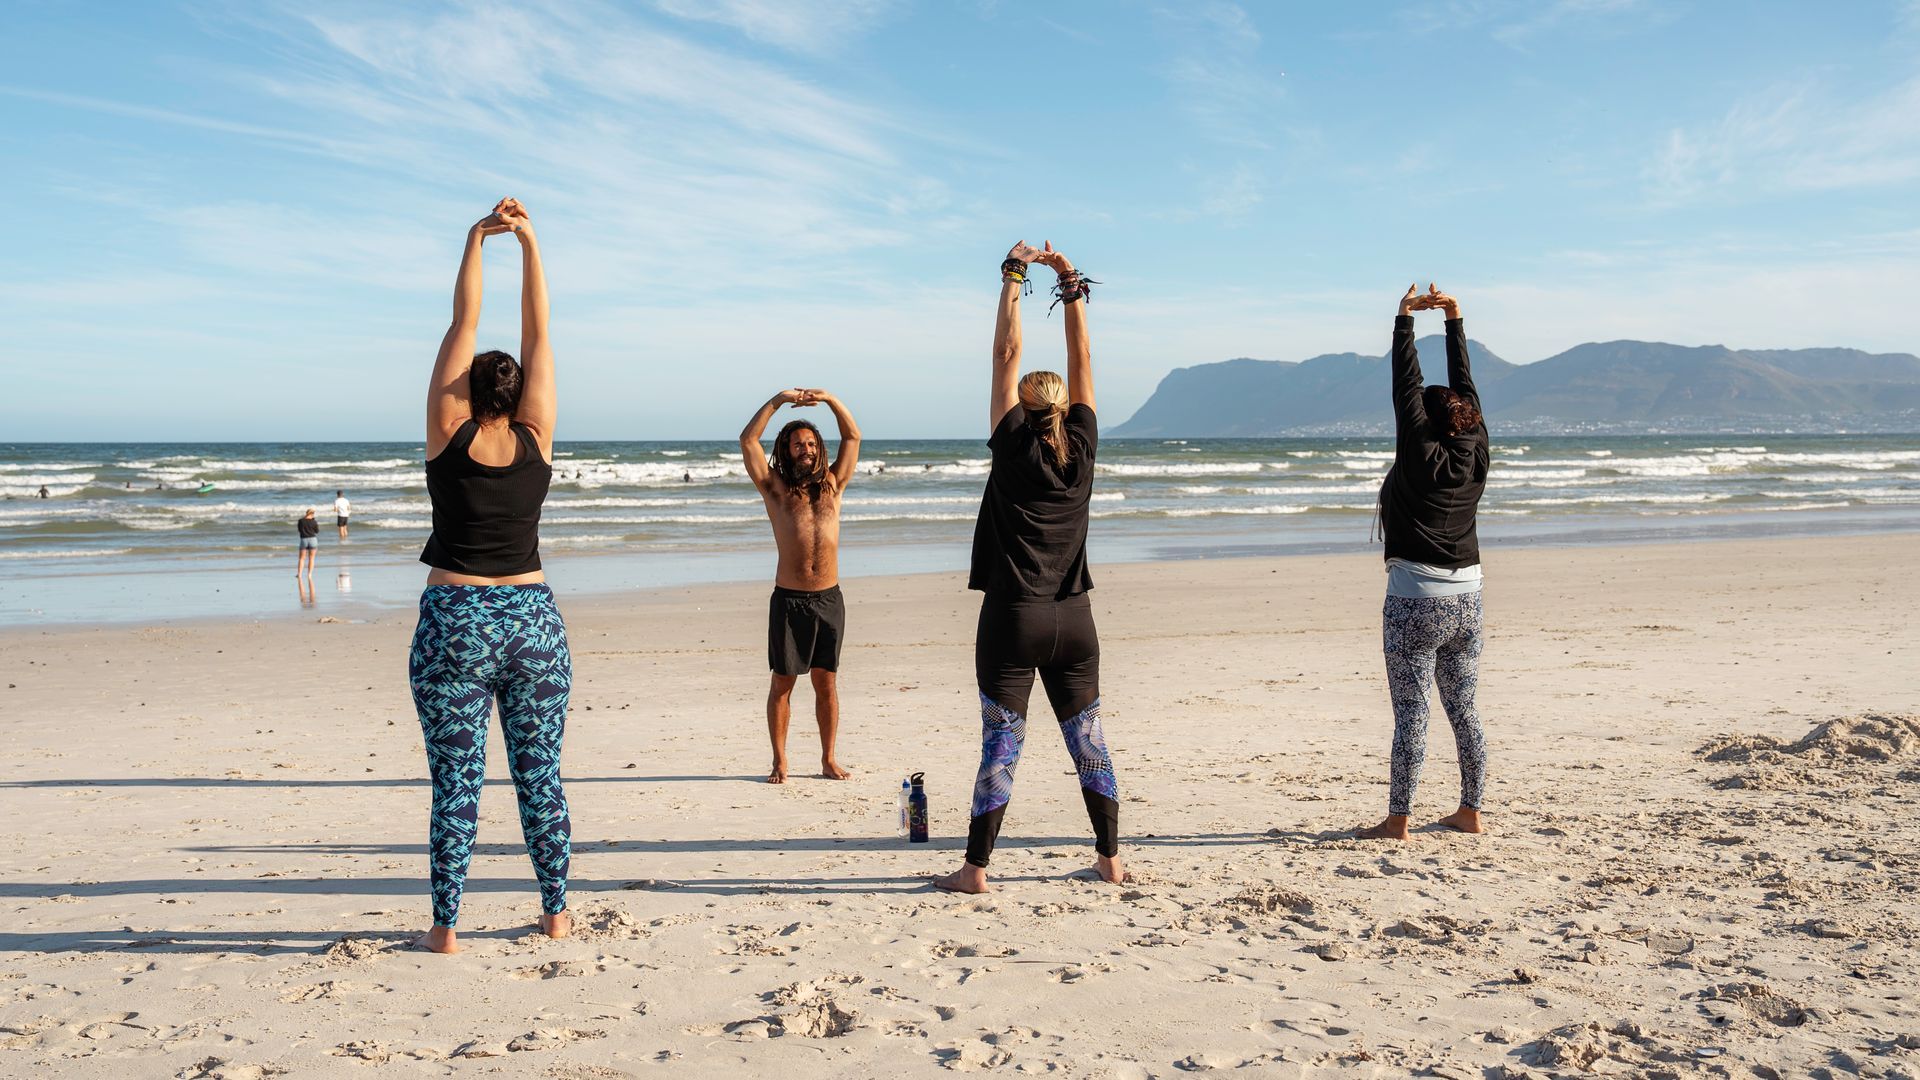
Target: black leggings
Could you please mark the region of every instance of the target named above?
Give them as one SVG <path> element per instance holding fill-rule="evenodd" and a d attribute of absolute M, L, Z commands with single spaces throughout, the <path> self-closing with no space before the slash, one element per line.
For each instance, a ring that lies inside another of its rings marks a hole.
<path fill-rule="evenodd" d="M 983 717 L 983 752 L 973 798 L 966 862 L 985 868 L 999 833 L 1024 739 L 1028 703 L 1036 668 L 1077 769 L 1100 855 L 1118 854 L 1117 784 L 1099 719 L 1099 644 L 1088 595 L 1083 593 L 1063 600 L 986 597 L 982 604 L 976 638 L 975 663 Z"/>

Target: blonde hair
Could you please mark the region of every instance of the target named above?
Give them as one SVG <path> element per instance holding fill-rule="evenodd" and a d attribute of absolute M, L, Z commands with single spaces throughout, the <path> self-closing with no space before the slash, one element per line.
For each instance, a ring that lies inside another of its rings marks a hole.
<path fill-rule="evenodd" d="M 1038 426 L 1042 440 L 1050 450 L 1057 466 L 1065 466 L 1070 455 L 1064 428 L 1064 418 L 1069 404 L 1065 383 L 1058 373 L 1043 370 L 1031 372 L 1022 377 L 1018 385 L 1018 398 L 1030 421 Z"/>

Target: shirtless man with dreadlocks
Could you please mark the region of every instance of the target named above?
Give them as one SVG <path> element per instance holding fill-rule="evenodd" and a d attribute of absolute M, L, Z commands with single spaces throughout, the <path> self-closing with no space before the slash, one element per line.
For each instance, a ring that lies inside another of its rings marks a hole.
<path fill-rule="evenodd" d="M 758 410 L 740 434 L 740 443 L 748 474 L 761 494 L 770 519 L 778 551 L 776 580 L 770 603 L 768 656 L 772 673 L 766 713 L 774 757 L 768 783 L 785 783 L 788 771 L 786 744 L 792 689 L 801 675 L 810 676 L 822 749 L 822 775 L 833 780 L 851 776 L 834 758 L 838 720 L 837 669 L 844 631 L 845 605 L 838 583 L 837 556 L 842 492 L 855 474 L 861 437 L 852 415 L 836 397 L 820 389 L 794 389 L 779 391 Z M 825 404 L 833 413 L 841 435 L 838 453 L 829 469 L 820 432 L 812 422 L 799 418 L 786 424 L 777 434 L 770 459 L 759 442 L 774 413 L 784 404 L 799 408 Z"/>

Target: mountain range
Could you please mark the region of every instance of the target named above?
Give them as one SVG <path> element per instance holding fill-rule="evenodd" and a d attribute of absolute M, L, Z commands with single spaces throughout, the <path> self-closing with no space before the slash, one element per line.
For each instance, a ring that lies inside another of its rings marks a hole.
<path fill-rule="evenodd" d="M 1468 355 L 1490 426 L 1512 433 L 1920 430 L 1920 358 L 1910 354 L 1871 354 L 1854 349 L 1738 350 L 1717 345 L 1693 347 L 1629 340 L 1583 344 L 1533 364 L 1512 364 L 1471 338 Z M 1118 437 L 1233 437 L 1382 434 L 1393 429 L 1386 357 L 1338 352 L 1296 362 L 1239 358 L 1173 370 L 1135 414 L 1108 434 Z M 1426 382 L 1445 382 L 1444 338 L 1431 334 L 1416 341 Z"/>

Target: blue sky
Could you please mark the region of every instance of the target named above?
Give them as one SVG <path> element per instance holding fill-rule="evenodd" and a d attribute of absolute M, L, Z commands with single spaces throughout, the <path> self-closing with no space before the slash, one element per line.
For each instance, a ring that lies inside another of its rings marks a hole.
<path fill-rule="evenodd" d="M 517 195 L 535 214 L 548 264 L 562 386 L 561 438 L 728 437 L 774 388 L 802 383 L 836 389 L 875 437 L 984 435 L 987 351 L 998 260 L 1013 239 L 1052 240 L 1103 285 L 1090 309 L 1103 417 L 1123 420 L 1170 368 L 1238 356 L 1297 359 L 1327 351 L 1383 351 L 1395 298 L 1408 281 L 1434 279 L 1462 298 L 1471 332 L 1511 361 L 1534 361 L 1584 341 L 1631 337 L 1699 344 L 1920 351 L 1920 3 L 1688 3 L 1647 0 L 1457 0 L 1405 5 L 668 0 L 622 4 L 26 3 L 11 5 L 0 67 L 0 145 L 11 208 L 0 275 L 6 326 L 0 435 L 17 440 L 415 438 L 464 229 L 501 195 Z M 517 257 L 492 241 L 481 345 L 517 348 Z M 1058 366 L 1060 321 L 1027 307 L 1028 365 Z"/>

